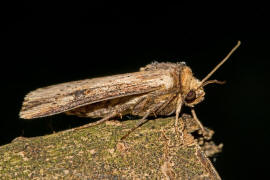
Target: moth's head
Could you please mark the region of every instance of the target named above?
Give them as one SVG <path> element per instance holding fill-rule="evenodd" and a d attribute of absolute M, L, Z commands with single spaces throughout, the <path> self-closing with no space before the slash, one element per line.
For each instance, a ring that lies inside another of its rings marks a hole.
<path fill-rule="evenodd" d="M 203 88 L 201 85 L 201 81 L 194 77 L 191 70 L 188 66 L 186 66 L 182 69 L 180 77 L 181 87 L 181 92 L 183 101 L 186 106 L 193 107 L 197 104 L 204 100 L 205 93 Z"/>
<path fill-rule="evenodd" d="M 182 70 L 180 75 L 181 91 L 182 98 L 186 106 L 193 107 L 197 104 L 204 100 L 205 93 L 203 87 L 209 84 L 213 84 L 214 83 L 218 84 L 222 84 L 226 83 L 221 81 L 215 80 L 208 80 L 217 69 L 228 59 L 231 55 L 240 45 L 240 41 L 238 41 L 237 45 L 233 48 L 223 60 L 201 81 L 194 77 L 191 70 L 188 66 L 184 66 Z"/>

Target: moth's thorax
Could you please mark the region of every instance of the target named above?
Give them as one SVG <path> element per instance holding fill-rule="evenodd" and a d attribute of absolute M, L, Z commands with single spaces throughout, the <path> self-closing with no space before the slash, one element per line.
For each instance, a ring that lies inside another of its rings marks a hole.
<path fill-rule="evenodd" d="M 194 77 L 192 71 L 188 66 L 184 66 L 180 74 L 180 84 L 181 84 L 180 88 L 182 97 L 184 101 L 185 105 L 192 107 L 197 104 L 203 101 L 205 93 L 203 88 L 199 86 L 201 86 L 201 81 Z M 195 99 L 191 101 L 187 101 L 187 95 L 192 91 L 194 91 L 196 95 Z"/>

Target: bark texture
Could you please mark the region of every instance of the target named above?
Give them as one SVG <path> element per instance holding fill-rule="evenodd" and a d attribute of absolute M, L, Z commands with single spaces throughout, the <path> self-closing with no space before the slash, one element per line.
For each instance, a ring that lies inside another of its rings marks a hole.
<path fill-rule="evenodd" d="M 69 130 L 40 137 L 26 138 L 21 137 L 16 139 L 11 143 L 0 147 L 0 177 L 3 179 L 109 179 L 221 179 L 207 156 L 210 156 L 221 151 L 222 145 L 217 146 L 210 140 L 214 131 L 208 130 L 208 135 L 201 136 L 195 139 L 191 133 L 198 132 L 199 127 L 189 115 L 183 115 L 181 118 L 185 125 L 185 131 L 178 133 L 175 132 L 174 121 L 174 117 L 166 118 L 160 118 L 150 121 L 130 134 L 126 139 L 120 141 L 120 139 L 128 130 L 136 125 L 137 120 L 131 120 L 122 122 L 116 121 L 109 121 L 106 123 L 88 128 L 74 131 Z M 179 137 L 179 133 L 183 135 L 183 140 Z"/>

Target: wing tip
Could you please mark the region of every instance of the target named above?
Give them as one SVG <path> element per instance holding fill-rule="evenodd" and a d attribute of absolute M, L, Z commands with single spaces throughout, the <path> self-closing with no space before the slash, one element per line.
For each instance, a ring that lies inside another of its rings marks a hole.
<path fill-rule="evenodd" d="M 26 111 L 20 111 L 19 116 L 21 119 L 32 119 L 35 118 L 27 113 L 24 112 Z"/>

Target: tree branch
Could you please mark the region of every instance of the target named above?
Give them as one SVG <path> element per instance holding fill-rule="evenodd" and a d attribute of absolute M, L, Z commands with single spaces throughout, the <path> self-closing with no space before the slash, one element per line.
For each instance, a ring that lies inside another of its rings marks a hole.
<path fill-rule="evenodd" d="M 127 138 L 122 141 L 119 140 L 128 130 L 135 126 L 138 120 L 131 120 L 122 122 L 116 121 L 109 121 L 103 124 L 80 130 L 74 131 L 65 131 L 40 137 L 28 138 L 17 138 L 11 143 L 0 147 L 0 173 L 2 178 L 13 179 L 17 178 L 26 179 L 40 178 L 49 179 L 57 178 L 74 179 L 82 179 L 86 178 L 93 179 L 177 179 L 220 179 L 219 175 L 207 157 L 221 151 L 222 145 L 217 146 L 212 142 L 206 139 L 211 139 L 213 131 L 209 130 L 208 137 L 205 135 L 198 138 L 194 139 L 191 133 L 198 131 L 199 127 L 189 115 L 182 115 L 182 119 L 185 125 L 185 129 L 183 133 L 183 142 L 176 135 L 174 125 L 174 118 L 161 118 L 150 121 L 130 134 Z"/>

